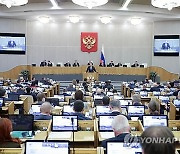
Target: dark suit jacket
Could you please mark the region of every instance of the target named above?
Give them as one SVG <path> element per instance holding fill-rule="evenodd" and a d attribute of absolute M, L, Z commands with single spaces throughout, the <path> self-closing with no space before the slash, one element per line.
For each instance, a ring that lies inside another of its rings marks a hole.
<path fill-rule="evenodd" d="M 96 72 L 96 70 L 94 66 L 88 66 L 86 72 L 90 72 L 93 73 L 91 72 Z"/>
<path fill-rule="evenodd" d="M 78 116 L 78 120 L 93 120 L 87 117 L 85 117 L 85 115 L 81 113 L 76 112 L 74 113 L 73 114 L 73 115 L 77 115 Z"/>
<path fill-rule="evenodd" d="M 107 139 L 102 141 L 101 146 L 105 148 L 107 148 L 107 142 L 109 141 L 113 141 L 124 142 L 124 140 L 125 136 L 129 134 L 130 133 L 123 133 L 125 134 L 121 134 L 115 137 Z"/>
<path fill-rule="evenodd" d="M 79 63 L 75 63 L 74 62 L 73 67 L 79 67 L 80 66 Z"/>
<path fill-rule="evenodd" d="M 0 144 L 0 148 L 21 148 L 20 144 L 12 141 L 7 141 L 9 142 L 1 143 Z"/>

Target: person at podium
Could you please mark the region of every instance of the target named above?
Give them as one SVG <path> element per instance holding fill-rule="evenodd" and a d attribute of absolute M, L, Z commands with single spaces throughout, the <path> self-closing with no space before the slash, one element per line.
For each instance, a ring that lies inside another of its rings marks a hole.
<path fill-rule="evenodd" d="M 95 68 L 96 67 L 94 67 L 92 62 L 89 63 L 91 64 L 87 67 L 86 74 L 87 72 L 92 73 L 97 72 Z"/>

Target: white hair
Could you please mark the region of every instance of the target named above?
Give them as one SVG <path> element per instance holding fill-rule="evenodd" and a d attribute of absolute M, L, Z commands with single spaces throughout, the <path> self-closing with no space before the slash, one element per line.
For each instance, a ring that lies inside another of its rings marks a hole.
<path fill-rule="evenodd" d="M 45 102 L 41 105 L 40 109 L 41 113 L 51 113 L 52 107 L 52 106 L 49 102 Z"/>
<path fill-rule="evenodd" d="M 122 131 L 127 128 L 129 127 L 129 125 L 127 117 L 126 117 L 123 115 L 118 115 L 113 119 L 112 124 L 112 128 L 116 131 L 120 131 L 121 130 Z"/>

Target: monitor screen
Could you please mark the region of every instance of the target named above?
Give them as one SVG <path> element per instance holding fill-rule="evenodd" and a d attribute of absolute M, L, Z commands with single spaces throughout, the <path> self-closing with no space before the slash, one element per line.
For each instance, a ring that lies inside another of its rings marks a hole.
<path fill-rule="evenodd" d="M 111 113 L 110 108 L 109 110 L 109 106 L 96 106 L 96 115 L 103 115 Z"/>
<path fill-rule="evenodd" d="M 142 149 L 140 145 L 140 143 L 130 143 L 114 142 L 107 142 L 107 154 L 118 154 L 116 153 L 121 154 L 142 154 Z"/>
<path fill-rule="evenodd" d="M 132 105 L 132 100 L 130 99 L 123 99 L 119 100 L 121 105 L 121 106 L 125 106 Z"/>
<path fill-rule="evenodd" d="M 40 115 L 40 109 L 41 105 L 33 104 L 32 103 L 31 110 L 33 111 L 31 111 L 33 115 Z"/>
<path fill-rule="evenodd" d="M 9 93 L 8 94 L 8 101 L 19 101 L 19 94 Z"/>
<path fill-rule="evenodd" d="M 111 115 L 113 116 L 109 115 L 103 115 L 99 116 L 99 131 L 113 131 L 112 128 L 112 126 L 111 125 L 113 120 L 115 116 Z"/>
<path fill-rule="evenodd" d="M 10 115 L 8 116 L 11 121 L 12 121 L 13 131 L 31 131 L 33 130 L 33 126 L 34 116 L 32 115 Z"/>
<path fill-rule="evenodd" d="M 39 153 L 46 154 L 52 153 L 55 154 L 60 154 L 58 153 L 65 154 L 69 154 L 70 152 L 69 142 L 67 141 L 49 141 L 45 142 L 45 141 L 27 140 L 25 144 L 25 154 L 41 154 Z"/>
<path fill-rule="evenodd" d="M 63 108 L 63 113 L 74 113 L 73 106 L 68 105 L 64 105 Z"/>
<path fill-rule="evenodd" d="M 0 33 L 0 54 L 25 54 L 26 50 L 26 41 L 25 34 L 13 33 Z"/>
<path fill-rule="evenodd" d="M 174 100 L 173 101 L 174 105 L 178 108 L 180 108 L 180 100 L 176 99 Z"/>
<path fill-rule="evenodd" d="M 146 128 L 150 126 L 168 126 L 168 119 L 166 115 L 144 115 L 143 118 L 143 124 L 144 128 Z"/>
<path fill-rule="evenodd" d="M 134 106 L 136 105 L 132 105 L 128 106 L 128 115 L 132 116 L 130 115 L 134 116 L 132 115 L 139 115 L 137 116 L 141 115 L 144 115 L 145 111 L 145 106 L 144 105 Z"/>
<path fill-rule="evenodd" d="M 73 115 L 54 115 L 52 119 L 52 131 L 77 131 L 78 127 L 78 120 L 77 116 Z"/>
<path fill-rule="evenodd" d="M 154 36 L 154 56 L 179 56 L 179 35 L 157 35 L 159 36 Z"/>
<path fill-rule="evenodd" d="M 153 95 L 156 96 L 162 95 L 161 94 L 161 92 L 159 91 L 153 91 Z"/>
<path fill-rule="evenodd" d="M 168 103 L 170 100 L 171 99 L 167 96 L 159 96 L 159 99 L 164 103 Z"/>
<path fill-rule="evenodd" d="M 148 92 L 146 91 L 140 91 L 140 95 L 143 97 L 147 97 L 148 96 Z"/>
<path fill-rule="evenodd" d="M 4 98 L 0 98 L 0 108 L 4 106 L 5 105 L 4 100 Z"/>
<path fill-rule="evenodd" d="M 58 98 L 59 100 L 59 102 L 64 102 L 64 95 L 54 95 L 54 98 Z"/>

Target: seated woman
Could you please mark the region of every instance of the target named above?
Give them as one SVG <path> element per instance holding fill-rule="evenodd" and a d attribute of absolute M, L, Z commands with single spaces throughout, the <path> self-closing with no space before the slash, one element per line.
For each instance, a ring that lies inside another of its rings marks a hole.
<path fill-rule="evenodd" d="M 160 105 L 157 101 L 152 99 L 149 103 L 148 106 L 149 110 L 149 114 L 154 115 L 159 115 L 160 113 Z"/>
<path fill-rule="evenodd" d="M 16 138 L 12 138 L 10 133 L 12 132 L 12 123 L 9 119 L 5 118 L 0 118 L 0 148 L 21 148 L 21 142 L 20 140 Z"/>

